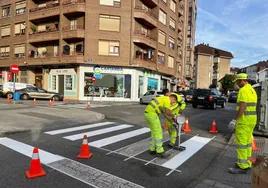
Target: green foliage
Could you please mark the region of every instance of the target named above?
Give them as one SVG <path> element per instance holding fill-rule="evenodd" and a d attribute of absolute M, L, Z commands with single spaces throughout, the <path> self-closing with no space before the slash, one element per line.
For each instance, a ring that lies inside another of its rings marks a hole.
<path fill-rule="evenodd" d="M 233 80 L 234 80 L 236 76 L 231 74 L 226 74 L 222 80 L 221 79 L 222 89 L 226 92 L 232 90 L 234 90 L 234 85 Z"/>

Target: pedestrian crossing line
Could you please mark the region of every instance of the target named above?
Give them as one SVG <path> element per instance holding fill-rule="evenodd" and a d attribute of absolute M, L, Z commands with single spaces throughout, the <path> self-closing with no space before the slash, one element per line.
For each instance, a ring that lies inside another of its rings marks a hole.
<path fill-rule="evenodd" d="M 103 122 L 99 123 L 92 124 L 81 126 L 69 128 L 55 130 L 53 131 L 44 132 L 45 134 L 54 135 L 65 133 L 81 130 L 93 128 L 100 127 L 107 125 L 110 125 L 116 123 L 114 122 Z"/>
<path fill-rule="evenodd" d="M 91 142 L 88 145 L 99 148 L 115 143 L 121 141 L 146 133 L 150 132 L 150 129 L 148 128 L 141 128 L 136 130 L 128 132 L 113 136 L 99 140 Z"/>
<path fill-rule="evenodd" d="M 136 150 L 135 149 L 135 147 L 129 148 L 128 149 L 134 153 L 133 150 L 134 151 L 138 151 L 136 152 L 135 153 L 136 154 L 129 155 L 131 156 L 124 160 L 125 161 L 126 161 L 134 157 L 143 153 L 149 149 L 150 145 L 150 144 L 148 141 L 147 143 L 143 143 L 143 145 L 142 145 L 143 147 L 141 147 Z M 170 139 L 169 140 L 169 136 L 168 134 L 164 134 L 163 137 L 163 141 L 164 139 L 163 143 L 165 143 L 169 141 Z M 141 143 L 137 143 L 137 145 L 135 146 L 137 146 Z M 185 134 L 186 133 L 181 133 L 181 135 Z M 121 153 L 123 152 L 118 152 Z"/>
<path fill-rule="evenodd" d="M 122 187 L 141 188 L 145 188 L 142 186 L 134 183 L 106 172 L 100 170 L 84 164 L 78 162 L 62 156 L 53 154 L 45 151 L 41 149 L 39 149 L 40 162 L 45 165 L 55 170 L 68 176 L 84 183 L 95 188 L 107 188 Z M 5 137 L 0 139 L 0 144 L 10 149 L 22 154 L 31 158 L 34 147 L 15 140 Z"/>
<path fill-rule="evenodd" d="M 84 133 L 78 134 L 73 135 L 64 137 L 63 138 L 73 141 L 77 140 L 82 139 L 84 135 L 87 135 L 88 139 L 90 137 L 99 135 L 112 132 L 119 130 L 125 129 L 128 128 L 133 127 L 133 125 L 123 124 L 121 125 L 115 126 L 103 129 L 93 131 Z"/>

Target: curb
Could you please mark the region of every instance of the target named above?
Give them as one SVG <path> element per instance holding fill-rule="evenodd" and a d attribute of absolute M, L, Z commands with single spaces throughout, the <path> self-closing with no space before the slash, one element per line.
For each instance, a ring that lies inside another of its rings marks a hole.
<path fill-rule="evenodd" d="M 29 132 L 32 130 L 30 129 L 23 129 L 19 130 L 8 130 L 0 131 L 0 136 L 6 136 L 14 134 L 21 133 Z"/>

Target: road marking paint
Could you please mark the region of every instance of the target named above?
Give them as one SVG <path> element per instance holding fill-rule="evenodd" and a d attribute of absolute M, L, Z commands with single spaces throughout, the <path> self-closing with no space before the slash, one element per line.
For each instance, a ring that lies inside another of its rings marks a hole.
<path fill-rule="evenodd" d="M 40 161 L 43 164 L 51 168 L 82 182 L 93 187 L 98 188 L 106 188 L 121 187 L 144 188 L 144 187 L 127 180 L 121 178 L 108 173 L 86 165 L 70 159 L 44 151 L 44 150 L 39 149 Z M 0 140 L 0 144 L 1 144 L 13 150 L 26 156 L 31 157 L 34 147 L 15 140 L 5 137 Z"/>
<path fill-rule="evenodd" d="M 213 139 L 215 138 L 215 136 L 212 138 L 208 138 L 196 136 L 193 137 L 181 144 L 182 146 L 186 147 L 186 150 L 181 152 L 177 155 L 162 165 L 162 166 L 173 170 L 166 174 L 166 176 L 170 175 L 173 171 L 181 165 L 191 157 L 197 152 L 201 149 Z"/>
<path fill-rule="evenodd" d="M 119 130 L 125 129 L 128 128 L 133 127 L 133 125 L 123 124 L 122 125 L 111 127 L 103 129 L 101 129 L 89 132 L 78 134 L 73 135 L 64 137 L 63 138 L 74 141 L 77 140 L 82 139 L 84 135 L 87 135 L 87 137 L 90 137 L 103 134 L 116 131 Z"/>
<path fill-rule="evenodd" d="M 34 147 L 31 146 L 15 140 L 4 137 L 4 138 L 0 140 L 0 144 L 1 144 L 11 149 L 29 157 L 32 157 Z M 40 161 L 41 159 L 43 164 L 48 164 L 52 162 L 58 161 L 63 159 L 63 157 L 49 153 L 40 149 L 39 150 Z"/>
<path fill-rule="evenodd" d="M 70 128 L 60 129 L 52 131 L 45 132 L 46 134 L 55 135 L 65 133 L 81 130 L 93 128 L 99 127 L 107 125 L 114 124 L 114 122 L 100 122 L 102 123 L 89 124 L 89 125 L 74 127 Z"/>
<path fill-rule="evenodd" d="M 113 136 L 99 140 L 92 142 L 89 143 L 89 145 L 95 147 L 99 148 L 105 146 L 130 138 L 146 133 L 150 132 L 150 129 L 148 128 L 142 128 L 132 131 L 128 132 Z"/>

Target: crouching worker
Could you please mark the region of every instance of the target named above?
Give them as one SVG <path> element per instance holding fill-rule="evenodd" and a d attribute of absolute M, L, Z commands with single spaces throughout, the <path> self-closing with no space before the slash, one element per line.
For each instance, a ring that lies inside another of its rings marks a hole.
<path fill-rule="evenodd" d="M 175 145 L 177 136 L 177 132 L 174 126 L 172 125 L 173 121 L 172 119 L 167 116 L 165 116 L 165 123 L 167 126 L 170 139 L 168 146 L 173 147 Z M 182 97 L 179 95 L 175 93 L 171 93 L 172 95 L 176 95 L 177 99 L 178 102 L 170 106 L 169 108 L 172 112 L 173 114 L 178 116 L 182 113 L 186 106 L 186 104 Z M 169 94 L 168 92 L 167 95 Z"/>
<path fill-rule="evenodd" d="M 176 117 L 172 112 L 170 109 L 169 111 L 170 105 L 173 105 L 177 103 L 177 96 L 171 94 L 170 96 L 166 96 L 158 97 L 154 99 L 149 103 L 145 109 L 145 111 L 144 116 L 151 131 L 150 152 L 150 154 L 156 154 L 156 156 L 161 158 L 165 158 L 169 156 L 164 150 L 163 146 L 163 137 L 162 128 L 159 117 L 160 114 L 164 114 L 166 118 L 167 117 L 171 119 L 175 119 Z"/>

